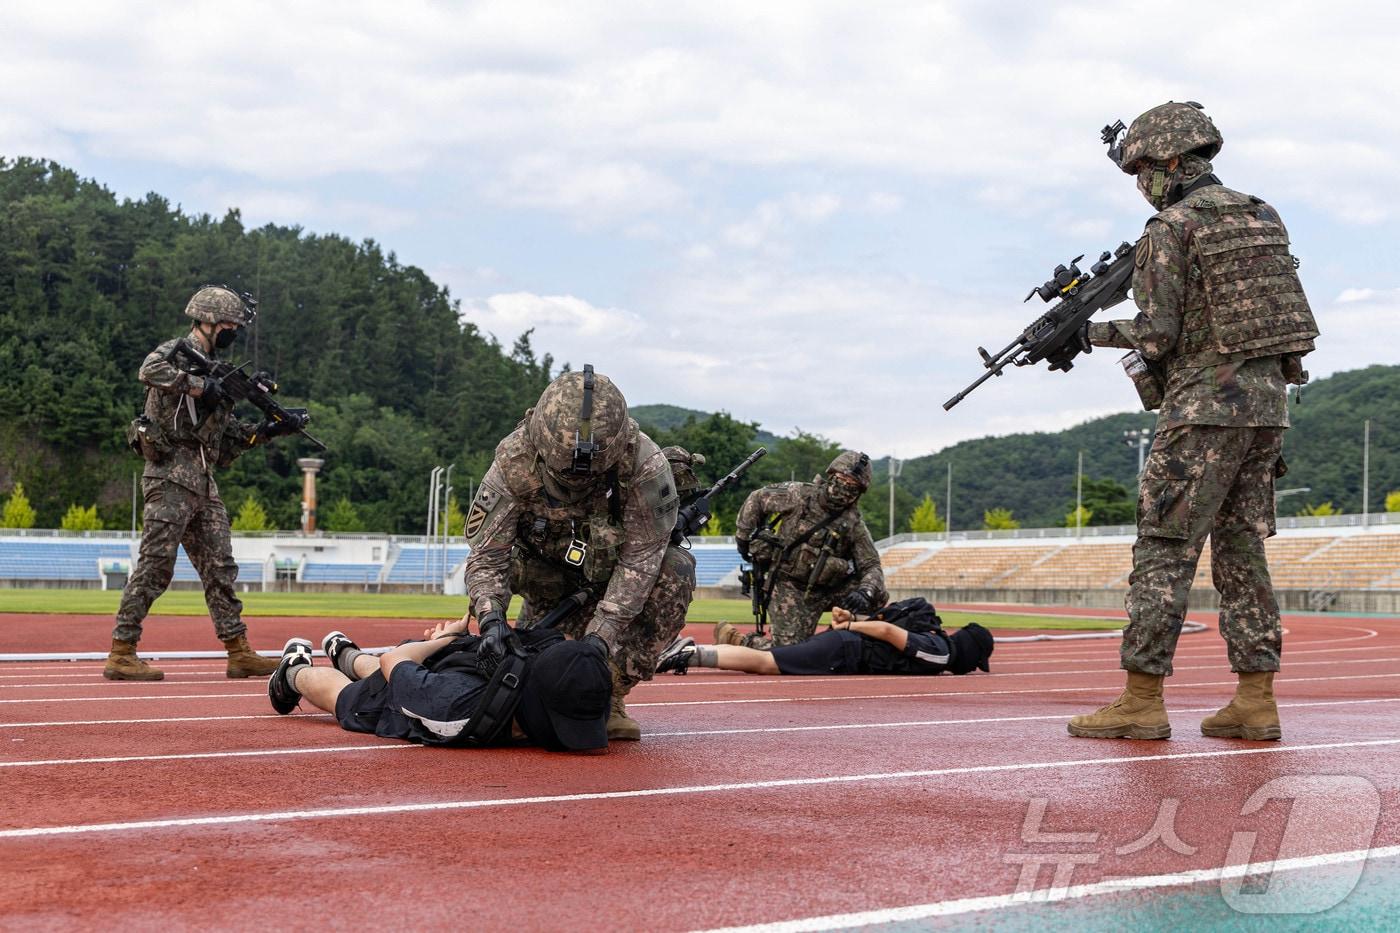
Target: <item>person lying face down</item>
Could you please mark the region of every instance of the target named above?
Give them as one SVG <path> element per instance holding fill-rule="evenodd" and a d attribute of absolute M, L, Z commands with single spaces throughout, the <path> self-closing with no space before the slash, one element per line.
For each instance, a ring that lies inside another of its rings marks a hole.
<path fill-rule="evenodd" d="M 320 709 L 333 713 L 343 729 L 430 745 L 448 746 L 534 744 L 558 751 L 601 753 L 607 749 L 606 724 L 611 696 L 611 675 L 602 653 L 589 641 L 572 641 L 549 629 L 516 633 L 510 667 L 499 667 L 500 676 L 477 656 L 481 638 L 468 632 L 470 615 L 457 621 L 441 623 L 424 632 L 424 641 L 407 642 L 378 657 L 366 653 L 341 632 L 329 632 L 321 641 L 331 667 L 313 667 L 311 642 L 298 637 L 287 641 L 279 667 L 269 678 L 268 695 L 275 712 L 286 716 L 303 698 Z"/>
<path fill-rule="evenodd" d="M 732 645 L 697 645 L 692 637 L 678 638 L 661 654 L 657 670 L 683 674 L 691 666 L 764 674 L 807 675 L 839 673 L 858 674 L 965 674 L 977 669 L 989 672 L 988 659 L 995 648 L 991 632 L 974 622 L 948 635 L 932 606 L 921 597 L 890 604 L 866 620 L 840 607 L 833 608 L 833 628 L 797 644 L 762 650 Z"/>

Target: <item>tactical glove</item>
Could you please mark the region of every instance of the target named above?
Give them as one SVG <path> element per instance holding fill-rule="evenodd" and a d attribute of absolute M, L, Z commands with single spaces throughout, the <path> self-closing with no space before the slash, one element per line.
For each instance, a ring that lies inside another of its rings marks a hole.
<path fill-rule="evenodd" d="M 494 669 L 504 658 L 508 650 L 508 640 L 513 633 L 500 610 L 492 610 L 478 620 L 481 639 L 478 649 L 478 656 L 482 664 Z"/>
<path fill-rule="evenodd" d="M 309 420 L 307 409 L 286 409 L 291 417 L 282 421 L 264 420 L 257 429 L 258 436 L 265 440 L 270 440 L 280 436 L 296 433 L 302 429 Z"/>
<path fill-rule="evenodd" d="M 1090 338 L 1090 334 L 1091 322 L 1085 322 L 1076 334 L 1077 350 L 1084 353 L 1092 353 L 1093 347 Z"/>
<path fill-rule="evenodd" d="M 582 643 L 591 647 L 598 651 L 601 658 L 605 660 L 609 658 L 611 654 L 610 648 L 607 642 L 599 635 L 595 633 L 589 633 L 582 638 Z"/>
<path fill-rule="evenodd" d="M 219 403 L 226 396 L 219 378 L 212 376 L 205 376 L 204 384 L 199 398 L 202 404 L 211 409 Z"/>
<path fill-rule="evenodd" d="M 736 546 L 739 555 L 744 562 L 752 563 L 752 557 L 749 546 L 749 541 L 746 539 L 736 539 Z"/>
<path fill-rule="evenodd" d="M 867 589 L 862 587 L 854 590 L 845 596 L 840 604 L 841 608 L 857 614 L 868 614 L 875 608 L 873 594 Z"/>

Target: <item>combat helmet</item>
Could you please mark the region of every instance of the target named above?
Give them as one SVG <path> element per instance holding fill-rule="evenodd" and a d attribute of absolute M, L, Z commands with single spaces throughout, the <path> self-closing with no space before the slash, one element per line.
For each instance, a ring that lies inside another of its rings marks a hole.
<path fill-rule="evenodd" d="M 590 363 L 581 372 L 562 373 L 546 388 L 529 415 L 526 429 L 527 437 L 548 470 L 559 477 L 581 480 L 599 476 L 617 467 L 634 432 L 624 396 L 606 375 L 595 373 Z"/>
<path fill-rule="evenodd" d="M 224 285 L 206 285 L 197 290 L 186 305 L 185 315 L 198 321 L 211 324 L 228 323 L 243 326 L 251 324 L 256 316 L 256 301 L 248 295 L 243 295 Z"/>
<path fill-rule="evenodd" d="M 1119 165 L 1124 174 L 1138 175 L 1140 161 L 1165 162 L 1176 156 L 1194 152 L 1209 162 L 1223 147 L 1223 139 L 1211 119 L 1203 111 L 1202 105 L 1195 102 L 1169 102 L 1148 110 L 1133 121 L 1123 140 Z"/>
<path fill-rule="evenodd" d="M 856 480 L 862 493 L 868 490 L 872 480 L 872 470 L 869 457 L 866 453 L 850 450 L 846 450 L 839 454 L 825 470 L 827 476 L 832 476 L 839 473 L 848 475 Z"/>
<path fill-rule="evenodd" d="M 669 463 L 677 493 L 683 497 L 701 488 L 703 484 L 693 469 L 704 464 L 707 460 L 702 454 L 692 453 L 680 446 L 669 446 L 662 449 L 662 453 Z"/>

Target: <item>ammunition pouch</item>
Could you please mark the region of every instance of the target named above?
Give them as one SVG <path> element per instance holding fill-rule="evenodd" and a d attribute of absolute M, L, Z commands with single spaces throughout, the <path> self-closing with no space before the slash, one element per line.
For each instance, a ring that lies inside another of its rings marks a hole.
<path fill-rule="evenodd" d="M 1143 357 L 1139 351 L 1133 350 L 1126 354 L 1120 359 L 1120 363 L 1133 384 L 1145 411 L 1156 411 L 1164 401 L 1166 382 L 1161 367 Z"/>

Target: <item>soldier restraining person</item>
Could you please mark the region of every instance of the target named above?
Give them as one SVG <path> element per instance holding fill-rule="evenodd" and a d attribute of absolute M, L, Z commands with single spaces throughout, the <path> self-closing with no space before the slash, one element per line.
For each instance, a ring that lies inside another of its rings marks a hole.
<path fill-rule="evenodd" d="M 836 604 L 856 613 L 866 613 L 883 604 L 887 596 L 879 555 L 858 508 L 859 499 L 870 486 L 872 472 L 868 455 L 850 450 L 840 453 L 813 483 L 789 482 L 765 486 L 749 494 L 736 518 L 736 544 L 741 557 L 755 566 L 755 585 L 762 589 L 756 596 L 771 626 L 772 635 L 742 634 L 729 623 L 721 623 L 715 630 L 716 642 L 758 648 L 792 645 L 812 637 L 822 615 Z"/>
<path fill-rule="evenodd" d="M 628 415 L 626 400 L 613 381 L 589 367 L 557 377 L 511 434 L 501 441 L 466 518 L 465 531 L 472 550 L 465 567 L 466 588 L 489 654 L 498 651 L 509 631 L 505 613 L 513 593 L 524 597 L 516 628 L 529 629 L 562 601 L 576 597 L 580 608 L 559 625 L 572 638 L 596 641 L 609 659 L 613 684 L 607 735 L 612 740 L 639 740 L 642 727 L 626 713 L 624 698 L 638 682 L 652 678 L 659 653 L 682 630 L 695 585 L 695 560 L 671 540 L 677 523 L 679 495 L 671 461 Z M 679 449 L 672 458 L 687 465 L 704 462 Z"/>

